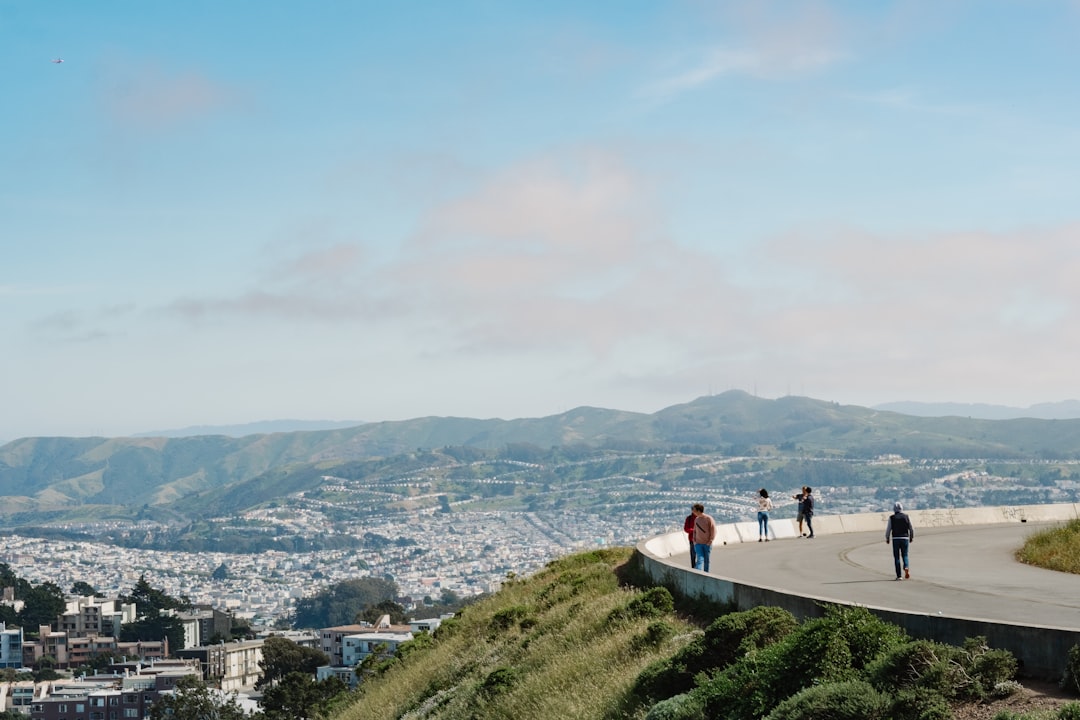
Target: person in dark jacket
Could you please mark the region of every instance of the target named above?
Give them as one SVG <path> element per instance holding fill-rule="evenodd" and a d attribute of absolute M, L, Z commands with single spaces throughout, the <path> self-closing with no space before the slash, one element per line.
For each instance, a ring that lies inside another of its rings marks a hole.
<path fill-rule="evenodd" d="M 812 494 L 812 488 L 806 485 L 803 489 L 802 511 L 808 532 L 807 539 L 813 539 L 815 536 L 812 522 L 815 510 L 815 501 Z"/>
<path fill-rule="evenodd" d="M 894 561 L 896 580 L 901 580 L 901 568 L 905 579 L 910 579 L 909 560 L 909 545 L 914 541 L 914 532 L 912 524 L 907 514 L 903 512 L 903 505 L 899 501 L 894 504 L 893 513 L 888 519 L 885 537 L 886 544 L 891 542 Z"/>

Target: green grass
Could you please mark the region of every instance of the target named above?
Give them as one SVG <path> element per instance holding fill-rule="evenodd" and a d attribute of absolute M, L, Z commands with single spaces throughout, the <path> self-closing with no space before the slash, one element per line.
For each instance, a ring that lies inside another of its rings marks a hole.
<path fill-rule="evenodd" d="M 1064 526 L 1036 533 L 1027 539 L 1023 547 L 1016 552 L 1016 557 L 1020 562 L 1057 571 L 1080 574 L 1080 520 L 1073 520 Z"/>
<path fill-rule="evenodd" d="M 615 570 L 630 558 L 631 548 L 617 548 L 576 555 L 553 562 L 530 578 L 509 580 L 496 595 L 465 608 L 461 615 L 438 630 L 430 647 L 392 663 L 385 673 L 365 680 L 356 702 L 336 715 L 335 720 L 361 720 L 381 718 L 449 719 L 513 718 L 517 720 L 581 719 L 623 717 L 616 705 L 626 700 L 637 675 L 654 660 L 670 655 L 691 639 L 695 627 L 674 617 L 669 610 L 652 612 L 648 594 L 621 586 Z"/>

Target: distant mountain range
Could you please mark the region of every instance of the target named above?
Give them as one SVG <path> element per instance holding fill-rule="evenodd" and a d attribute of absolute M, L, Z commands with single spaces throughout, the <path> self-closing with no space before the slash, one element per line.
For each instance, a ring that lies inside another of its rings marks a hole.
<path fill-rule="evenodd" d="M 135 434 L 131 437 L 162 437 L 175 438 L 205 435 L 221 435 L 238 438 L 249 435 L 288 432 L 329 430 L 353 427 L 365 424 L 361 421 L 313 421 L 289 419 L 282 419 L 231 425 L 212 425 L 190 426 L 185 428 L 153 431 Z"/>
<path fill-rule="evenodd" d="M 922 417 L 963 417 L 994 420 L 1000 420 L 1026 418 L 1043 419 L 1080 419 L 1080 400 L 1071 399 L 1059 402 L 1037 404 L 1024 408 L 976 403 L 932 403 L 901 401 L 876 405 L 873 409 L 884 410 Z"/>
<path fill-rule="evenodd" d="M 899 454 L 912 458 L 967 458 L 1080 459 L 1080 419 L 977 419 L 967 412 L 928 417 L 792 396 L 769 400 L 734 390 L 647 414 L 586 407 L 547 417 L 509 420 L 432 417 L 390 422 L 377 422 L 332 429 L 229 435 L 220 431 L 192 436 L 105 438 L 24 438 L 0 446 L 0 521 L 7 525 L 139 517 L 182 519 L 194 515 L 238 510 L 318 486 L 323 475 L 343 472 L 346 465 L 402 464 L 428 452 L 468 447 L 480 451 L 570 449 L 574 452 L 714 454 L 728 456 L 821 456 L 871 459 L 880 455 Z M 923 413 L 942 406 L 921 406 Z"/>

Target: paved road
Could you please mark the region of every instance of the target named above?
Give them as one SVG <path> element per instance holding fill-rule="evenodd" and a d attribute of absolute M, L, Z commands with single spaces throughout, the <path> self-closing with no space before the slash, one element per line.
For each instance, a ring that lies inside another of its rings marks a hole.
<path fill-rule="evenodd" d="M 884 525 L 880 532 L 819 535 L 813 539 L 785 539 L 762 543 L 737 543 L 713 548 L 711 574 L 750 584 L 790 591 L 809 597 L 919 613 L 950 615 L 956 617 L 1080 630 L 1080 576 L 1034 568 L 1015 561 L 1013 554 L 1028 535 L 1044 527 L 1060 526 L 1060 523 L 1009 524 L 916 529 L 916 539 L 910 550 L 912 580 L 895 581 L 890 546 L 884 543 Z M 680 560 L 688 564 L 686 554 Z"/>

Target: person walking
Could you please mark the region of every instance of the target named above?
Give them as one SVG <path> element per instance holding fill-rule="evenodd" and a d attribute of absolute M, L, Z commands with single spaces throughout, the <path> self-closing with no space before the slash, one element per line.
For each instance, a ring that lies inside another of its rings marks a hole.
<path fill-rule="evenodd" d="M 768 532 L 769 512 L 773 509 L 773 505 L 767 490 L 763 488 L 759 490 L 757 518 L 759 529 L 759 542 L 765 541 L 769 541 Z"/>
<path fill-rule="evenodd" d="M 800 538 L 805 536 L 805 532 L 803 531 L 804 519 L 804 501 L 806 488 L 804 485 L 800 490 L 798 494 L 791 496 L 798 502 L 797 511 L 797 519 L 799 530 L 799 534 Z"/>
<path fill-rule="evenodd" d="M 803 488 L 804 498 L 802 504 L 803 508 L 802 511 L 808 532 L 807 538 L 812 540 L 815 536 L 812 524 L 812 520 L 814 513 L 814 500 L 811 487 L 807 486 Z"/>
<path fill-rule="evenodd" d="M 891 540 L 896 580 L 901 580 L 901 560 L 904 579 L 910 579 L 909 560 L 909 545 L 914 541 L 914 531 L 911 521 L 907 514 L 903 512 L 903 506 L 898 500 L 894 505 L 892 515 L 888 518 L 885 536 L 885 541 L 888 545 Z"/>
<path fill-rule="evenodd" d="M 684 532 L 688 534 L 690 564 L 691 568 L 696 567 L 695 537 L 695 521 L 696 517 L 692 512 L 686 516 L 684 523 Z"/>
<path fill-rule="evenodd" d="M 709 573 L 711 548 L 716 535 L 716 525 L 714 519 L 705 513 L 703 503 L 694 504 L 692 513 L 694 517 L 695 568 Z"/>

